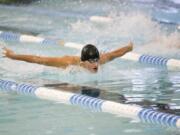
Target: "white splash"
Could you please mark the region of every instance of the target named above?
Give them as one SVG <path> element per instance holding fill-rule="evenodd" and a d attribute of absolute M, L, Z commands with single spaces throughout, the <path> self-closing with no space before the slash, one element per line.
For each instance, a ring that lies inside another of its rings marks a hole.
<path fill-rule="evenodd" d="M 138 12 L 134 12 L 136 13 L 112 13 L 108 16 L 114 19 L 113 20 L 112 22 L 101 24 L 95 23 L 88 21 L 78 21 L 75 23 L 71 24 L 71 27 L 72 31 L 81 37 L 83 37 L 87 39 L 86 43 L 87 42 L 93 43 L 97 45 L 101 45 L 102 50 L 106 48 L 116 48 L 121 46 L 124 45 L 131 40 L 134 44 L 134 51 L 137 51 L 141 53 L 148 53 L 158 55 L 164 55 L 168 54 L 172 55 L 178 53 L 180 46 L 180 33 L 176 31 L 174 32 L 170 32 L 166 29 L 156 22 L 152 20 L 151 16 L 144 13 Z"/>

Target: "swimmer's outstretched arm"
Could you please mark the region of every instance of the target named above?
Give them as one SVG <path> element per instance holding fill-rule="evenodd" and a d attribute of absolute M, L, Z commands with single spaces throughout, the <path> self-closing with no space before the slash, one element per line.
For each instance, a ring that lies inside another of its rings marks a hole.
<path fill-rule="evenodd" d="M 105 64 L 105 63 L 113 60 L 114 59 L 122 56 L 128 52 L 133 50 L 133 44 L 131 41 L 127 46 L 120 48 L 110 52 L 101 54 L 100 59 L 100 64 Z"/>
<path fill-rule="evenodd" d="M 65 68 L 69 65 L 76 64 L 75 60 L 79 58 L 77 58 L 74 56 L 70 57 L 72 56 L 56 57 L 44 57 L 32 55 L 15 54 L 12 50 L 5 48 L 3 48 L 4 51 L 3 52 L 4 56 L 9 58 L 12 59 L 16 60 L 25 61 L 27 62 L 40 64 L 49 66 L 58 67 Z"/>

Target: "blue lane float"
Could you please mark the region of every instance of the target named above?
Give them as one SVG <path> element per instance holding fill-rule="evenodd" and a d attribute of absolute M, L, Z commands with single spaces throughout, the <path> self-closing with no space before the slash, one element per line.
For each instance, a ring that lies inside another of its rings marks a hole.
<path fill-rule="evenodd" d="M 103 100 L 95 98 L 89 97 L 82 95 L 78 94 L 74 94 L 76 95 L 73 95 L 70 99 L 71 104 L 85 106 L 83 107 L 87 107 L 93 110 L 100 111 L 101 111 L 101 107 L 103 102 Z"/>
<path fill-rule="evenodd" d="M 143 108 L 139 106 L 123 104 L 105 100 L 103 100 L 87 96 L 72 93 L 59 90 L 47 88 L 45 87 L 37 87 L 31 84 L 17 83 L 13 81 L 4 80 L 0 79 L 0 90 L 8 92 L 13 91 L 11 92 L 16 92 L 20 94 L 31 95 L 33 95 L 39 98 L 53 101 L 57 101 L 63 103 L 75 105 L 77 105 L 91 109 L 95 110 L 109 113 L 114 114 L 125 117 L 132 118 L 138 118 L 143 121 L 145 122 L 172 127 L 180 128 L 180 116 L 175 115 L 156 111 L 155 110 Z"/>
<path fill-rule="evenodd" d="M 164 67 L 166 67 L 171 70 L 180 70 L 180 60 L 176 59 L 172 59 L 159 56 L 154 56 L 143 54 L 139 54 L 132 52 L 130 52 L 121 57 L 123 59 L 134 61 L 147 64 L 156 65 Z"/>
<path fill-rule="evenodd" d="M 149 109 L 142 109 L 144 110 L 140 111 L 138 115 L 141 120 L 149 123 L 158 124 L 164 125 L 172 127 L 176 127 L 176 122 L 177 124 L 178 119 L 180 119 L 180 116 L 171 115 L 164 113 L 159 112 Z"/>
<path fill-rule="evenodd" d="M 22 82 L 22 84 L 11 81 L 7 81 L 3 80 L 0 79 L 0 88 L 4 91 L 14 91 L 18 93 L 26 94 L 30 95 L 34 95 L 34 93 L 38 87 L 32 86 L 33 85 L 23 84 Z"/>
<path fill-rule="evenodd" d="M 155 64 L 155 65 L 166 66 L 169 59 L 167 58 L 165 58 L 157 56 L 143 55 L 142 54 L 139 58 L 139 62 L 142 63 Z"/>
<path fill-rule="evenodd" d="M 23 43 L 32 43 L 47 44 L 57 44 L 55 43 L 59 41 L 53 40 L 46 38 L 35 36 L 22 34 L 10 32 L 0 31 L 0 39 L 4 41 L 13 41 Z"/>
<path fill-rule="evenodd" d="M 18 41 L 20 38 L 20 34 L 15 34 L 11 32 L 4 32 L 0 31 L 0 38 L 6 41 Z"/>
<path fill-rule="evenodd" d="M 16 33 L 12 32 L 0 31 L 0 39 L 7 42 L 9 41 L 12 42 L 12 41 L 22 43 L 32 43 L 44 45 L 60 45 L 65 47 L 74 48 L 78 49 L 83 47 L 83 45 L 71 42 L 66 42 L 62 40 L 55 40 L 51 39 L 38 36 L 29 35 Z"/>

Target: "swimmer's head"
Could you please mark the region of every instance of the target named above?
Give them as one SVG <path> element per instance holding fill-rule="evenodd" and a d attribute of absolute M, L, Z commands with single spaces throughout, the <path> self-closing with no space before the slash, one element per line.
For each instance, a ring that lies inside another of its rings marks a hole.
<path fill-rule="evenodd" d="M 85 45 L 87 46 L 84 46 L 81 52 L 81 61 L 90 61 L 88 62 L 98 61 L 100 56 L 99 57 L 99 52 L 97 48 L 93 45 L 89 44 Z"/>
<path fill-rule="evenodd" d="M 98 49 L 93 45 L 89 44 L 85 45 L 87 46 L 84 46 L 81 52 L 81 61 L 87 64 L 84 65 L 84 67 L 92 72 L 94 72 L 94 73 L 98 71 L 98 67 L 100 56 Z"/>

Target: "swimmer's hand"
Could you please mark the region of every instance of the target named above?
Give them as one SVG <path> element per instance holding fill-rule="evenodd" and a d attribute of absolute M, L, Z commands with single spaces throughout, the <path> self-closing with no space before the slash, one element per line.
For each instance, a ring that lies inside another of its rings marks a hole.
<path fill-rule="evenodd" d="M 6 57 L 11 58 L 15 53 L 11 50 L 5 47 L 3 49 L 3 57 Z"/>
<path fill-rule="evenodd" d="M 129 51 L 132 51 L 133 49 L 133 43 L 131 42 L 129 42 L 127 46 L 129 49 Z"/>

